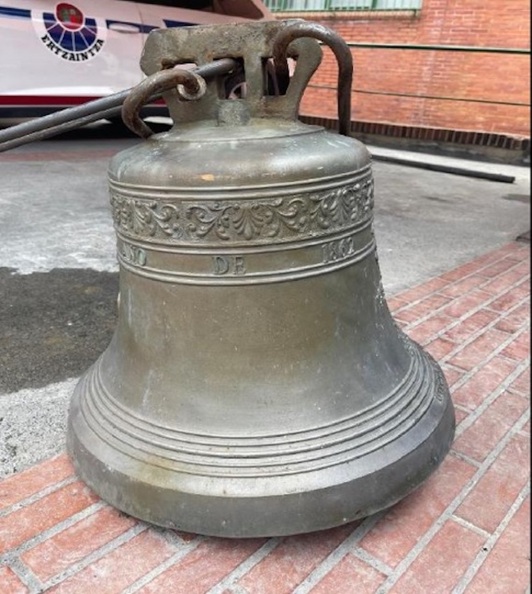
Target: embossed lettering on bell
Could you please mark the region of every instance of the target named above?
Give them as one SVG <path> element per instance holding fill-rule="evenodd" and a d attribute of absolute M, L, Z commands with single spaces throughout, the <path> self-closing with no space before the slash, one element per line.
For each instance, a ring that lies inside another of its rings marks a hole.
<path fill-rule="evenodd" d="M 124 107 L 124 121 L 146 138 L 151 133 L 138 115 L 139 109 L 155 92 L 163 90 L 175 127 L 117 155 L 110 164 L 109 181 L 120 268 L 119 319 L 112 343 L 78 383 L 69 415 L 68 448 L 80 477 L 106 501 L 132 515 L 155 524 L 210 535 L 241 537 L 294 534 L 337 526 L 395 504 L 433 473 L 449 450 L 454 434 L 454 414 L 445 380 L 436 362 L 394 324 L 384 297 L 372 228 L 374 187 L 369 153 L 361 143 L 349 137 L 352 60 L 346 44 L 328 29 L 301 21 L 288 21 L 160 30 L 150 33 L 140 64 L 149 78 L 132 91 Z M 322 55 L 320 41 L 332 49 L 339 64 L 339 134 L 297 121 L 300 98 Z M 203 77 L 180 68 L 180 63 L 204 66 L 225 58 L 232 59 L 224 73 Z M 245 78 L 245 97 L 229 100 L 225 94 L 236 74 Z M 296 65 L 288 79 L 287 58 Z"/>

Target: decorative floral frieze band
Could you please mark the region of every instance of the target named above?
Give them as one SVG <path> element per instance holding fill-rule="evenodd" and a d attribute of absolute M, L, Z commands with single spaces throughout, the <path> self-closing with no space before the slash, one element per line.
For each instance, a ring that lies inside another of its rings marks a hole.
<path fill-rule="evenodd" d="M 201 244 L 268 241 L 273 238 L 289 240 L 309 238 L 336 232 L 353 226 L 369 217 L 373 206 L 373 178 L 369 176 L 357 182 L 330 190 L 292 196 L 287 198 L 205 201 L 201 202 L 182 200 L 178 204 L 121 195 L 119 191 L 111 188 L 111 203 L 115 227 L 120 234 L 135 239 L 160 241 L 164 243 L 186 243 Z"/>

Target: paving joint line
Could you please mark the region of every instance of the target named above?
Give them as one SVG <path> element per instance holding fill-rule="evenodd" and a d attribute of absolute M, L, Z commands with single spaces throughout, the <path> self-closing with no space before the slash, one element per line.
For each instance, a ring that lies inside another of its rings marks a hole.
<path fill-rule="evenodd" d="M 351 553 L 378 571 L 383 575 L 388 576 L 393 573 L 393 569 L 389 565 L 372 555 L 364 549 L 360 547 L 356 547 Z"/>
<path fill-rule="evenodd" d="M 0 518 L 8 515 L 30 505 L 70 484 L 71 484 L 80 479 L 75 475 L 71 475 L 63 480 L 48 486 L 17 502 L 0 510 Z"/>
<path fill-rule="evenodd" d="M 424 299 L 439 292 L 441 290 L 446 287 L 452 286 L 474 275 L 478 275 L 480 271 L 500 261 L 504 260 L 507 256 L 503 256 L 487 263 L 474 272 L 462 275 L 455 280 L 447 281 L 441 278 L 450 271 L 441 274 L 435 278 L 444 280 L 445 285 L 426 294 L 415 300 L 410 300 L 400 309 L 408 307 L 413 304 L 417 304 Z M 406 289 L 394 295 L 394 297 L 401 299 L 401 295 L 410 291 L 418 289 L 431 282 L 432 278 L 430 280 L 423 282 Z M 455 268 L 454 270 L 460 269 L 462 267 L 469 264 L 479 259 L 478 257 L 473 260 L 465 263 Z M 520 263 L 516 262 L 512 268 Z"/>
<path fill-rule="evenodd" d="M 481 467 L 481 462 L 478 461 L 457 450 L 451 448 L 450 453 L 453 457 L 454 457 L 463 461 L 477 468 Z"/>
<path fill-rule="evenodd" d="M 485 282 L 478 286 L 480 288 L 497 280 L 505 274 L 512 271 L 514 269 L 519 266 L 522 262 L 520 261 L 510 268 L 500 273 L 496 276 L 489 279 Z M 530 279 L 530 273 L 528 273 L 523 275 L 511 285 L 509 290 L 512 290 L 518 288 L 525 283 L 529 283 Z"/>
<path fill-rule="evenodd" d="M 527 422 L 528 414 L 523 414 L 516 422 L 513 427 L 499 442 L 486 458 L 482 464 L 462 489 L 433 523 L 430 527 L 395 568 L 394 571 L 382 585 L 376 590 L 375 594 L 386 594 L 397 582 L 422 552 L 444 524 L 453 516 L 456 510 L 478 483 L 515 434 Z"/>
<path fill-rule="evenodd" d="M 450 383 L 447 378 L 447 372 L 459 372 L 461 377 L 465 373 L 463 369 L 458 368 L 454 368 L 453 366 L 448 363 L 440 365 L 444 374 L 447 382 L 450 389 L 455 390 L 457 383 L 462 379 L 459 377 Z M 465 412 L 469 410 L 464 407 L 462 407 Z M 458 407 L 463 406 L 458 404 Z"/>
<path fill-rule="evenodd" d="M 8 565 L 21 581 L 28 589 L 30 594 L 38 594 L 44 591 L 43 584 L 37 577 L 30 568 L 25 565 L 20 558 L 15 558 Z"/>
<path fill-rule="evenodd" d="M 93 563 L 105 557 L 106 555 L 132 539 L 139 534 L 147 530 L 146 526 L 139 523 L 132 527 L 124 533 L 99 548 L 50 579 L 44 583 L 44 591 L 68 579 L 81 571 Z"/>
<path fill-rule="evenodd" d="M 523 503 L 530 492 L 530 483 L 528 483 L 520 492 L 505 516 L 495 531 L 489 537 L 486 541 L 482 550 L 477 555 L 467 570 L 458 583 L 453 589 L 452 594 L 462 594 L 478 572 L 484 562 L 504 531 Z"/>
<path fill-rule="evenodd" d="M 451 323 L 443 329 L 434 334 L 431 338 L 432 341 L 440 337 L 449 330 L 454 328 L 468 318 L 484 308 L 488 308 L 492 303 L 524 282 L 519 280 L 519 283 L 515 283 L 510 288 L 495 294 L 467 312 L 467 313 L 457 318 Z M 443 313 L 443 310 L 456 298 L 450 298 L 450 301 L 411 322 L 407 322 L 403 329 L 407 332 L 414 329 L 426 320 L 431 318 L 434 314 Z M 507 315 L 528 301 L 529 297 L 527 295 L 503 313 Z M 501 321 L 497 320 L 487 324 L 483 329 L 487 328 Z M 497 314 L 500 318 L 502 313 L 494 310 L 488 310 Z M 434 296 L 448 297 L 435 292 Z"/>
<path fill-rule="evenodd" d="M 453 390 L 461 388 L 472 377 L 479 371 L 484 367 L 491 362 L 493 358 L 494 358 L 500 354 L 497 349 L 497 352 L 494 351 L 492 356 L 491 356 L 483 363 L 479 364 L 475 366 L 470 370 L 464 373 L 464 377 L 459 380 L 453 384 Z M 526 370 L 530 366 L 530 362 L 528 358 L 519 362 L 515 360 L 504 357 L 504 355 L 501 355 L 505 360 L 510 361 L 519 365 L 525 366 L 521 368 L 521 373 Z M 472 412 L 470 409 L 465 409 L 463 411 Z M 506 348 L 506 346 L 503 346 L 502 349 Z"/>
<path fill-rule="evenodd" d="M 122 590 L 121 594 L 132 594 L 152 581 L 177 562 L 196 549 L 200 544 L 206 540 L 205 537 L 199 535 L 193 540 L 189 542 L 185 542 L 176 535 L 175 538 L 168 538 L 168 535 L 163 534 L 163 538 L 175 546 L 180 548 L 174 554 L 154 568 L 136 580 L 131 584 Z"/>
<path fill-rule="evenodd" d="M 466 417 L 462 420 L 456 429 L 455 434 L 455 439 L 463 434 L 467 429 L 471 427 L 478 418 L 504 393 L 518 375 L 522 372 L 525 367 L 525 362 L 517 365 L 513 372 L 509 374 L 505 380 L 499 384 L 497 388 L 488 394 L 488 396 Z"/>
<path fill-rule="evenodd" d="M 221 594 L 228 589 L 238 586 L 235 582 L 244 576 L 269 554 L 278 547 L 284 538 L 274 537 L 276 538 L 269 538 L 262 546 L 243 561 L 233 570 L 208 590 L 207 594 Z"/>
<path fill-rule="evenodd" d="M 354 551 L 355 546 L 376 524 L 385 514 L 389 509 L 385 509 L 367 518 L 341 543 L 311 572 L 307 576 L 290 594 L 306 594 L 332 570 L 336 567 L 346 554 Z"/>
<path fill-rule="evenodd" d="M 519 398 L 527 400 L 527 401 L 530 400 L 530 391 L 527 393 L 509 387 L 507 392 Z"/>
<path fill-rule="evenodd" d="M 17 558 L 22 554 L 63 531 L 69 528 L 80 521 L 92 515 L 106 505 L 103 501 L 98 501 L 49 528 L 26 540 L 18 546 L 11 549 L 0 556 L 0 563 L 9 562 L 13 559 Z"/>
<path fill-rule="evenodd" d="M 430 292 L 416 300 L 410 300 L 402 306 L 393 311 L 394 313 L 418 304 L 429 297 L 434 296 L 449 297 L 440 293 L 444 289 L 455 285 L 472 276 L 478 275 L 480 271 L 506 258 L 504 257 L 488 264 L 475 272 L 470 273 L 460 277 L 453 281 L 447 283 L 443 286 Z M 474 289 L 479 289 L 516 267 L 521 263 L 516 261 L 515 264 L 508 269 L 491 278 L 486 278 L 484 282 Z M 530 275 L 526 276 L 513 283 L 509 288 L 496 294 L 494 299 L 515 288 L 524 282 Z M 426 283 L 422 283 L 411 288 L 404 290 L 403 293 L 422 287 Z M 423 319 L 429 317 L 434 313 L 447 306 L 448 303 L 435 310 L 434 310 Z M 392 297 L 401 299 L 401 292 Z M 451 301 L 452 300 L 459 297 L 450 297 Z M 441 278 L 441 275 L 435 278 Z"/>
<path fill-rule="evenodd" d="M 454 356 L 489 330 L 495 327 L 501 320 L 500 314 L 496 319 L 488 323 L 472 334 L 439 360 L 439 364 L 446 363 Z M 434 341 L 443 337 L 445 333 L 459 326 L 468 318 L 477 313 L 484 308 L 485 302 L 457 319 L 451 324 L 431 336 L 430 341 L 422 345 L 425 347 Z M 508 338 L 503 342 L 511 342 L 526 330 L 526 326 L 517 331 L 509 334 Z M 516 309 L 522 305 L 524 300 L 521 300 L 507 311 L 506 314 L 511 314 Z M 416 328 L 411 328 L 407 326 L 403 329 L 407 334 L 409 330 Z M 431 317 L 432 313 L 421 320 L 421 322 Z M 465 378 L 461 378 L 456 384 L 457 384 Z M 438 313 L 439 309 L 434 312 Z"/>
<path fill-rule="evenodd" d="M 459 516 L 452 514 L 450 519 L 459 524 L 465 528 L 477 534 L 487 540 L 493 535 L 489 532 L 464 519 Z"/>
<path fill-rule="evenodd" d="M 250 594 L 248 590 L 238 584 L 231 586 L 227 590 L 232 594 Z"/>
<path fill-rule="evenodd" d="M 520 436 L 527 438 L 530 438 L 530 432 L 523 429 L 521 429 L 521 430 L 517 432 Z"/>
<path fill-rule="evenodd" d="M 443 365 L 446 367 L 444 368 L 450 370 L 448 371 L 453 371 L 462 374 L 464 374 L 464 370 L 461 368 L 457 366 L 452 363 L 448 362 L 444 363 Z"/>
<path fill-rule="evenodd" d="M 463 385 L 480 369 L 488 363 L 511 343 L 527 330 L 526 326 L 521 328 L 517 331 L 509 334 L 508 338 L 496 349 L 491 353 L 489 357 L 469 370 L 461 369 L 449 362 L 450 359 L 468 346 L 488 330 L 494 327 L 500 320 L 500 316 L 494 320 L 475 332 L 471 336 L 437 361 L 442 366 L 451 366 L 456 367 L 464 374 L 453 385 L 453 390 L 459 389 Z M 430 343 L 440 338 L 449 330 L 457 326 L 470 316 L 482 309 L 483 305 L 479 305 L 476 309 L 468 311 L 468 314 L 463 316 L 450 326 L 446 327 L 431 337 Z M 509 314 L 522 305 L 524 300 L 521 300 L 506 312 Z M 403 331 L 408 334 L 406 326 Z M 424 349 L 427 345 L 422 345 Z"/>
<path fill-rule="evenodd" d="M 453 405 L 455 409 L 465 413 L 469 415 L 472 411 L 463 405 L 462 405 L 458 403 L 453 403 Z"/>

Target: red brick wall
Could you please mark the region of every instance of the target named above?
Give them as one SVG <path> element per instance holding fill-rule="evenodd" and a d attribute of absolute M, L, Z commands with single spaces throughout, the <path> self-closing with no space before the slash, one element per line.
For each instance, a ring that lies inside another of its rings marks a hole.
<path fill-rule="evenodd" d="M 352 98 L 354 120 L 388 123 L 400 125 L 500 133 L 530 137 L 530 55 L 392 49 L 352 48 L 355 70 Z M 333 14 L 317 13 L 296 15 L 334 28 L 347 42 L 392 43 L 429 45 L 436 44 L 508 48 L 530 48 L 530 0 L 424 0 L 423 7 L 416 16 L 410 12 L 383 13 Z M 302 104 L 302 114 L 333 118 L 336 112 L 335 94 L 337 71 L 332 54 L 325 48 L 323 63 L 313 78 Z"/>

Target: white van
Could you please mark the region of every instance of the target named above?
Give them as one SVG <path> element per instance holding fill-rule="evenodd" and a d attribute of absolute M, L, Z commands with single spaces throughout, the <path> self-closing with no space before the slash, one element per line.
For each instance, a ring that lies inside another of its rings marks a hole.
<path fill-rule="evenodd" d="M 254 20 L 272 19 L 271 15 L 261 2 L 254 0 L 171 0 L 138 2 L 117 0 L 74 0 L 70 2 L 58 2 L 50 0 L 8 0 L 0 8 L 0 118 L 24 118 L 40 116 L 117 92 L 138 84 L 144 78 L 139 67 L 140 54 L 148 33 L 153 29 Z"/>

